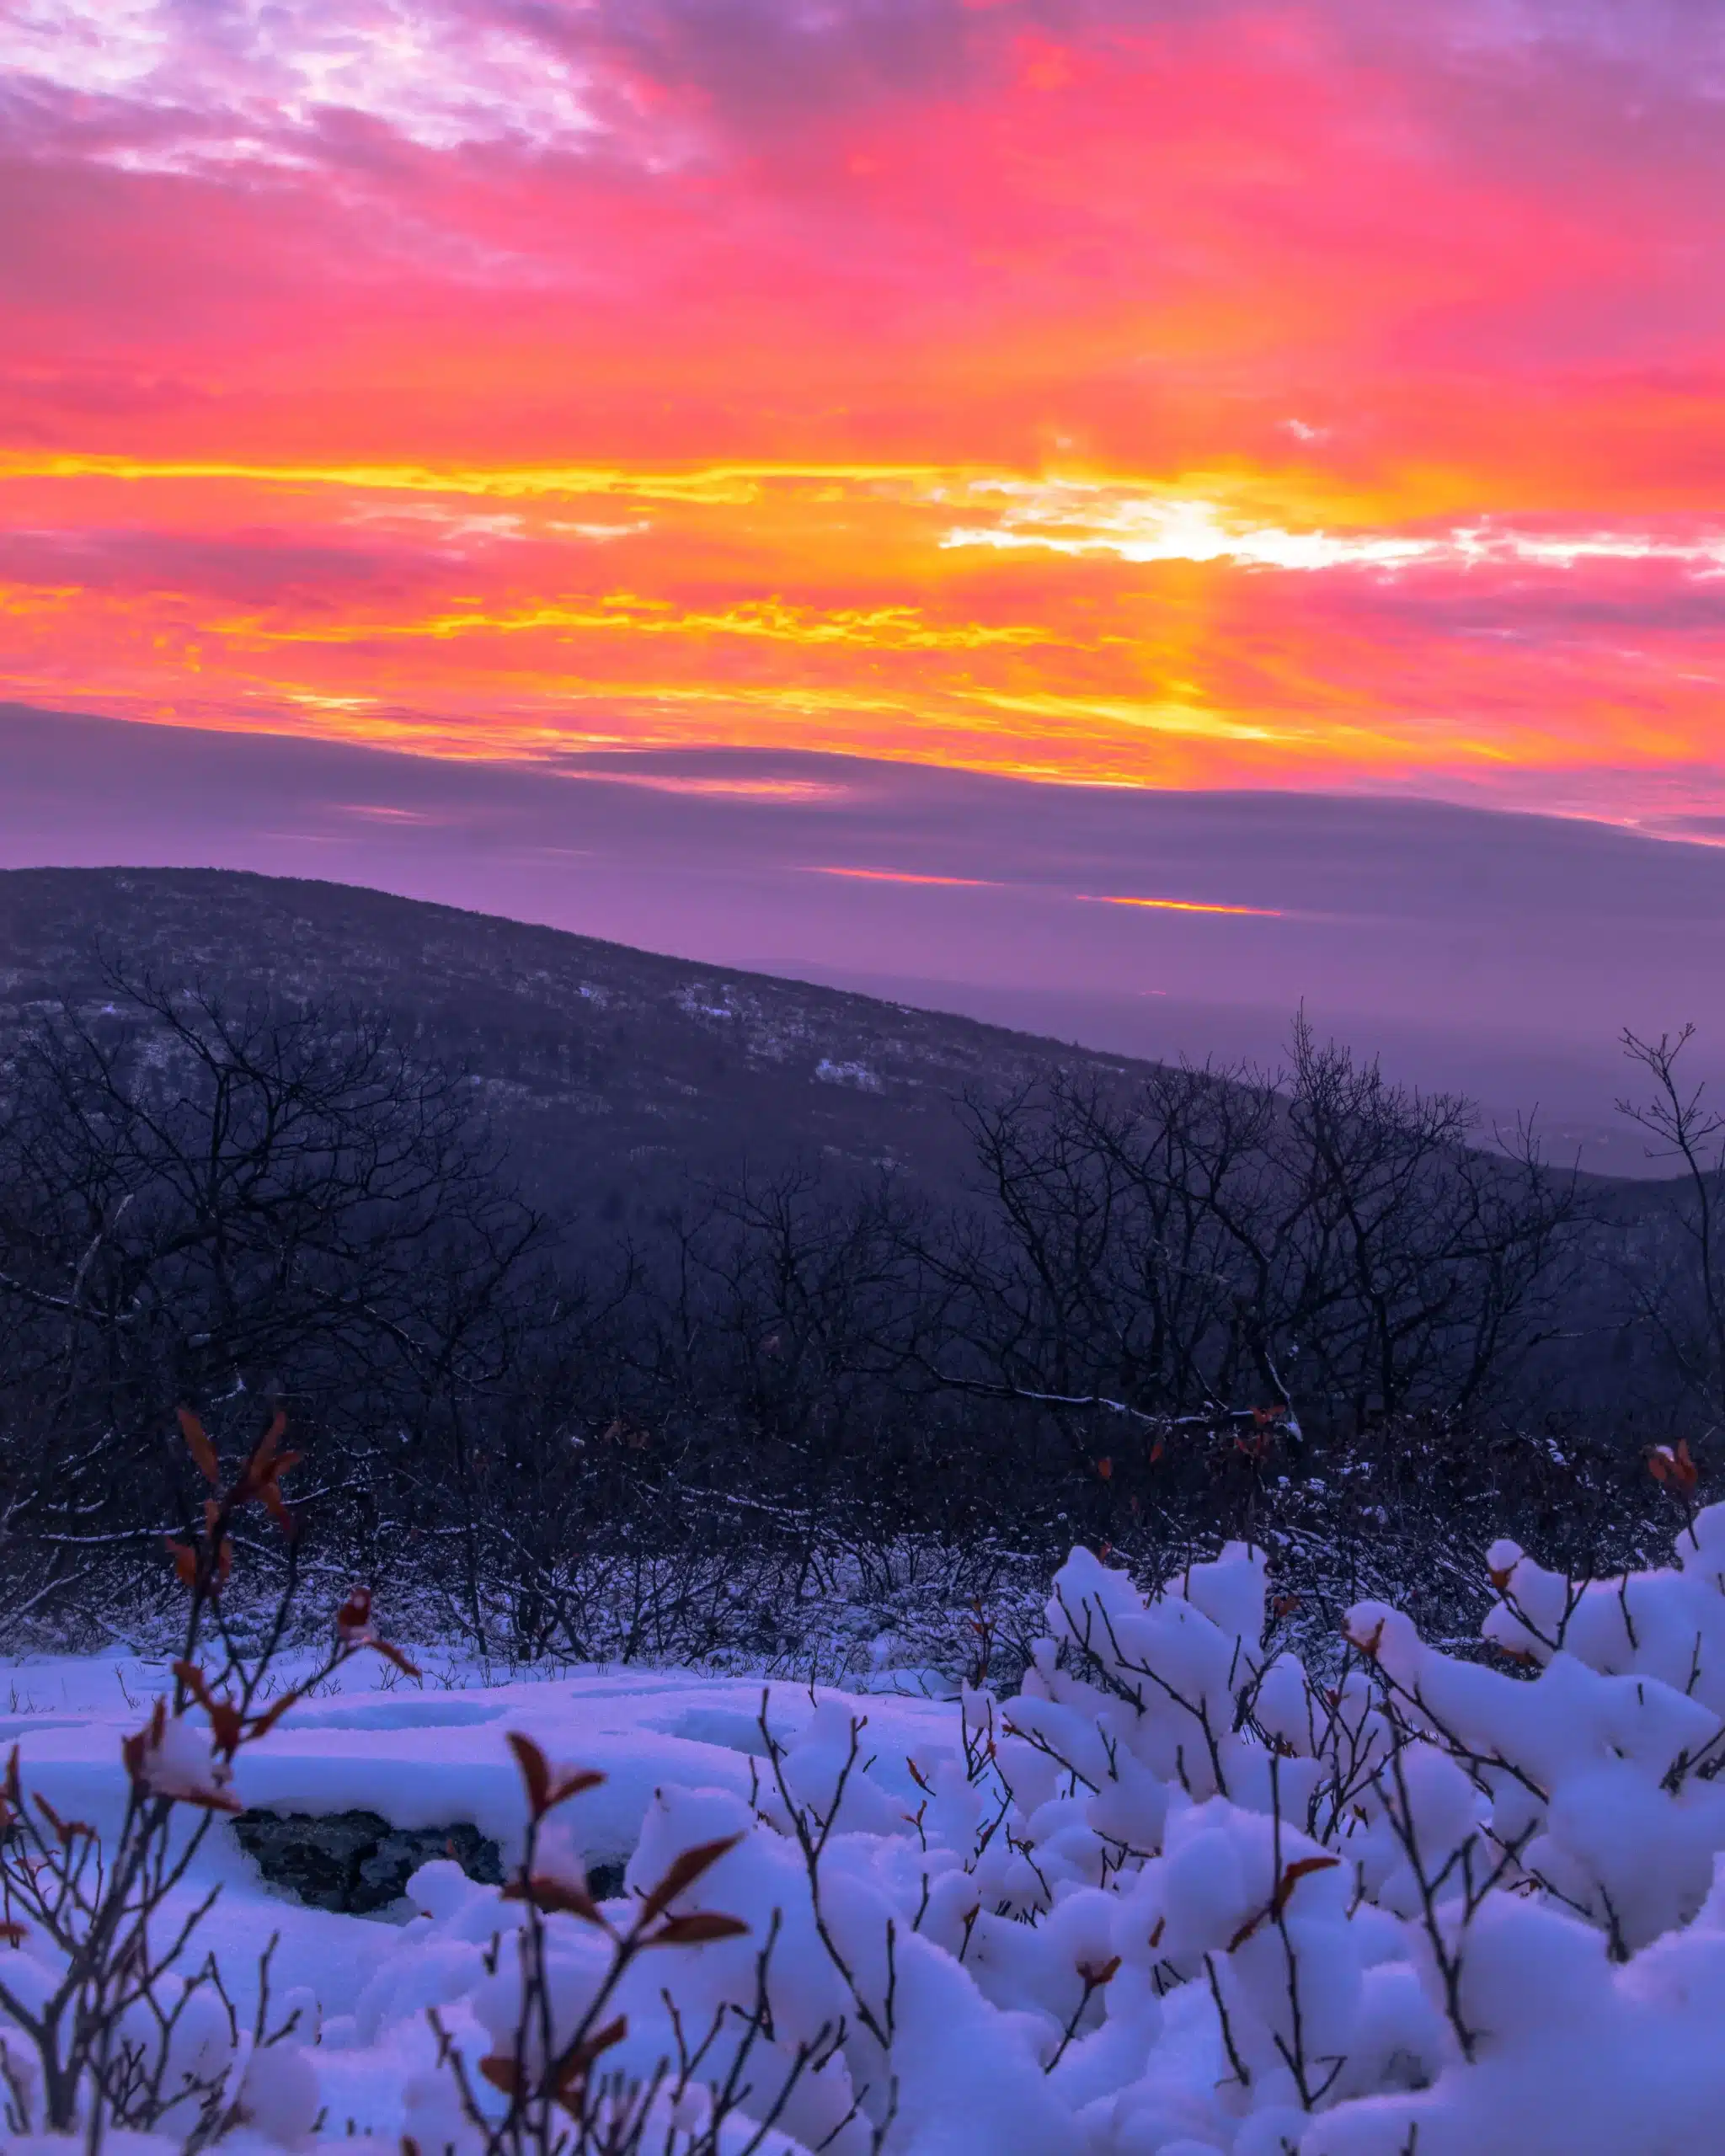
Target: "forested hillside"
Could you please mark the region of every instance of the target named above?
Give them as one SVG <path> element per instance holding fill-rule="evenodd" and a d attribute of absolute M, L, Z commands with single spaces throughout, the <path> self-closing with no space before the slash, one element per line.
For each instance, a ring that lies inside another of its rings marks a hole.
<path fill-rule="evenodd" d="M 198 872 L 38 872 L 0 878 L 5 1081 L 0 1107 L 0 1468 L 11 1623 L 79 1620 L 137 1589 L 138 1560 L 195 1510 L 175 1417 L 193 1408 L 232 1442 L 280 1412 L 304 1454 L 307 1550 L 435 1603 L 439 1622 L 516 1654 L 795 1649 L 809 1604 L 907 1593 L 932 1562 L 980 1602 L 1076 1534 L 1119 1547 L 1202 1547 L 1231 1530 L 1266 1538 L 1315 1610 L 1378 1586 L 1427 1596 L 1439 1615 L 1482 1541 L 1506 1528 L 1599 1556 L 1637 1554 L 1658 1491 L 1645 1449 L 1705 1442 L 1725 1402 L 1715 1122 L 1685 1087 L 1681 1042 L 1643 1044 L 1625 1069 L 1650 1131 L 1689 1171 L 1664 1184 L 1605 1185 L 1542 1155 L 1535 1134 L 1481 1133 L 1462 1101 L 1391 1086 L 1371 1062 L 1291 1022 L 1286 1067 L 1274 1072 L 1138 1065 L 951 1018 L 329 885 Z"/>

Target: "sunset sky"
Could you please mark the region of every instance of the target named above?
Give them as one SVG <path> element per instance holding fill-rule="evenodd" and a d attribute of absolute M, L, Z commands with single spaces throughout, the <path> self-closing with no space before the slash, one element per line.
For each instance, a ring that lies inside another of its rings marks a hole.
<path fill-rule="evenodd" d="M 822 750 L 1036 778 L 1398 793 L 1584 814 L 1701 838 L 1725 830 L 1725 11 L 1680 0 L 0 0 L 0 681 L 33 706 L 520 760 L 597 748 Z"/>

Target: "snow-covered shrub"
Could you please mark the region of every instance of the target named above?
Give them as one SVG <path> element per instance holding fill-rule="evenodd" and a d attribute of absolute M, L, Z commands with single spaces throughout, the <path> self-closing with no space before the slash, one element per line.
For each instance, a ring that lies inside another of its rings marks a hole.
<path fill-rule="evenodd" d="M 352 2005 L 276 2066 L 231 2116 L 255 2146 L 311 2146 L 309 2074 L 377 2133 L 459 2156 L 598 2149 L 675 2156 L 1696 2156 L 1719 2148 L 1725 2100 L 1725 1507 L 1689 1521 L 1669 1567 L 1578 1586 L 1506 1543 L 1491 1550 L 1493 1663 L 1443 1653 L 1385 1603 L 1348 1613 L 1347 1668 L 1320 1684 L 1277 1641 L 1262 1552 L 1236 1543 L 1148 1592 L 1084 1550 L 1060 1569 L 1019 1692 L 964 1689 L 941 1737 L 909 1750 L 879 1741 L 860 1700 L 767 1694 L 752 1741 L 752 1791 L 664 1785 L 651 1797 L 617 1897 L 591 1900 L 581 1822 L 591 1785 L 572 1721 L 563 1764 L 517 1737 L 528 1799 L 516 1879 L 499 1892 L 435 1862 L 410 1882 L 414 1906 Z"/>
<path fill-rule="evenodd" d="M 174 1686 L 120 1744 L 121 1791 L 107 1828 L 59 1812 L 43 1791 L 25 1789 L 15 1743 L 0 1785 L 0 1937 L 13 1951 L 0 1959 L 0 2115 L 16 2148 L 34 2127 L 81 2130 L 91 2150 L 131 2129 L 171 2130 L 188 2148 L 202 2148 L 241 2124 L 272 2126 L 280 2141 L 304 2137 L 319 2111 L 317 2079 L 302 2038 L 317 2011 L 312 1994 L 272 1999 L 270 1943 L 255 1957 L 253 2013 L 243 2021 L 200 1933 L 219 1890 L 200 1892 L 200 1870 L 216 1817 L 242 1809 L 233 1785 L 236 1758 L 269 1736 L 293 1704 L 368 1648 L 415 1678 L 417 1668 L 372 1629 L 370 1591 L 356 1588 L 339 1609 L 320 1656 L 296 1686 L 279 1685 L 270 1666 L 291 1618 L 298 1579 L 295 1525 L 280 1486 L 300 1455 L 281 1449 L 286 1417 L 278 1411 L 238 1466 L 226 1474 L 200 1418 L 183 1408 L 179 1417 L 190 1454 L 209 1491 L 195 1539 L 167 1543 L 187 1604 Z M 286 1560 L 261 1645 L 248 1653 L 223 1614 L 223 1594 L 234 1567 L 234 1532 L 254 1507 L 268 1516 L 286 1540 Z"/>

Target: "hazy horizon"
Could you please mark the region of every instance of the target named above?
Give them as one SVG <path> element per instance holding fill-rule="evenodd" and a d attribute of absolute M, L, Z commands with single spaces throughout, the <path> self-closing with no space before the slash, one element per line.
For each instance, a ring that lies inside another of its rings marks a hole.
<path fill-rule="evenodd" d="M 0 865 L 216 866 L 354 883 L 573 930 L 698 960 L 850 986 L 1122 1053 L 1273 1059 L 1295 1008 L 1414 1083 L 1467 1091 L 1498 1120 L 1536 1107 L 1554 1141 L 1616 1172 L 1645 1172 L 1639 1141 L 1611 1113 L 1626 1077 L 1616 1035 L 1701 1022 L 1697 1072 L 1725 1061 L 1707 1027 L 1725 964 L 1725 848 L 1634 835 L 1592 823 L 1363 797 L 1150 792 L 1042 785 L 864 760 L 730 750 L 566 759 L 554 767 L 474 764 L 282 738 L 204 733 L 0 707 Z"/>

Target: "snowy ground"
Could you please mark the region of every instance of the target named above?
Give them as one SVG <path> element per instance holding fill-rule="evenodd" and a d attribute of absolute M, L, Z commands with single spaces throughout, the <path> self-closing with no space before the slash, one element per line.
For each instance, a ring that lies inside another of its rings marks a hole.
<path fill-rule="evenodd" d="M 407 1830 L 467 1822 L 498 1844 L 507 1868 L 519 1865 L 525 1817 L 521 1776 L 505 1737 L 510 1730 L 532 1736 L 550 1756 L 600 1771 L 606 1780 L 571 1809 L 581 1858 L 590 1868 L 620 1865 L 634 1852 L 656 1790 L 665 1788 L 708 1789 L 747 1800 L 764 1709 L 775 1732 L 806 1726 L 821 1702 L 846 1721 L 863 1716 L 868 1776 L 912 1809 L 918 1799 L 907 1758 L 929 1770 L 954 1750 L 949 1689 L 935 1673 L 902 1670 L 879 1676 L 868 1694 L 739 1678 L 620 1668 L 564 1671 L 543 1681 L 483 1684 L 470 1661 L 422 1648 L 418 1684 L 370 1655 L 348 1664 L 240 1760 L 234 1789 L 246 1807 L 318 1816 L 366 1809 Z M 409 2057 L 430 2048 L 415 2018 L 379 2051 L 359 2043 L 353 2023 L 377 2036 L 382 2000 L 400 1988 L 403 1924 L 417 1913 L 405 1899 L 380 1919 L 327 1913 L 270 1887 L 221 1822 L 173 1912 L 187 1909 L 219 1881 L 222 1894 L 198 1933 L 200 1951 L 215 1953 L 243 2022 L 250 2016 L 260 1953 L 273 1936 L 272 1994 L 305 1994 L 324 2039 L 317 2047 L 326 2131 L 398 2139 L 403 2125 L 403 2036 Z M 120 1656 L 0 1659 L 0 1751 L 19 1746 L 24 1786 L 47 1796 L 58 1812 L 114 1834 L 126 1797 L 119 1746 L 174 1684 L 168 1661 Z M 285 1689 L 312 1665 L 304 1652 L 275 1665 Z"/>
<path fill-rule="evenodd" d="M 369 1655 L 349 1663 L 313 1697 L 298 1703 L 264 1744 L 242 1755 L 235 1789 L 244 1804 L 282 1812 L 375 1811 L 404 1829 L 468 1822 L 516 1860 L 523 1819 L 521 1778 L 504 1737 L 512 1729 L 531 1735 L 552 1755 L 601 1770 L 607 1779 L 580 1806 L 581 1836 L 590 1865 L 621 1862 L 633 1852 L 655 1787 L 670 1785 L 747 1793 L 765 1697 L 773 1728 L 796 1729 L 824 1699 L 865 1717 L 872 1775 L 909 1800 L 915 1794 L 904 1758 L 952 1750 L 952 1689 L 932 1673 L 895 1672 L 868 1693 L 632 1668 L 563 1671 L 542 1681 L 478 1684 L 463 1662 L 419 1649 L 425 1680 L 416 1684 Z M 69 1657 L 0 1662 L 0 1748 L 20 1745 L 26 1785 L 44 1790 L 58 1808 L 96 1822 L 125 1799 L 118 1746 L 174 1681 L 167 1661 Z M 229 1892 L 259 1899 L 259 1885 L 236 1850 Z M 278 1664 L 284 1688 L 310 1662 L 304 1653 Z M 293 1919 L 293 1906 L 275 1897 L 264 1913 Z"/>
<path fill-rule="evenodd" d="M 1725 2140 L 1725 1507 L 1684 1529 L 1671 1566 L 1575 1588 L 1505 1543 L 1490 1553 L 1497 1668 L 1445 1654 L 1380 1603 L 1348 1613 L 1354 1666 L 1337 1687 L 1265 1645 L 1264 1561 L 1238 1545 L 1151 1589 L 1079 1551 L 1061 1572 L 1022 1689 L 949 1699 L 771 1687 L 748 1679 L 597 1669 L 492 1687 L 451 1664 L 415 1683 L 367 1656 L 241 1756 L 237 1792 L 251 1808 L 377 1812 L 401 1829 L 471 1822 L 519 1862 L 526 1810 L 511 1734 L 604 1780 L 547 1808 L 532 1870 L 540 1885 L 577 1894 L 588 1867 L 628 1860 L 621 1890 L 600 1912 L 543 1901 L 547 2044 L 522 2034 L 523 1906 L 435 1861 L 415 1874 L 403 1906 L 372 1919 L 308 1910 L 269 1890 L 220 1822 L 177 1907 L 222 1885 L 195 1950 L 215 1952 L 241 2012 L 273 1934 L 272 1997 L 301 2015 L 294 2041 L 231 2063 L 245 2116 L 230 2150 L 336 2149 L 357 2135 L 478 2156 L 486 2140 L 458 2098 L 453 2057 L 494 2121 L 510 2061 L 561 2060 L 602 2004 L 606 2069 L 640 2089 L 692 2030 L 718 2029 L 710 2073 L 745 2057 L 745 2098 L 710 2134 L 702 2077 L 656 2104 L 641 2156 L 1715 2156 Z M 134 1659 L 22 1661 L 1 1670 L 24 1784 L 111 1838 L 126 1796 L 118 1748 L 171 1679 L 165 1664 Z M 670 1932 L 606 1989 L 617 1934 L 664 1921 Z M 29 1929 L 0 1958 L 0 1980 L 50 1967 Z M 706 1845 L 710 1860 L 655 1904 L 652 1891 L 684 1851 Z M 227 2057 L 206 2016 L 199 2057 Z"/>

